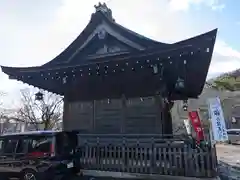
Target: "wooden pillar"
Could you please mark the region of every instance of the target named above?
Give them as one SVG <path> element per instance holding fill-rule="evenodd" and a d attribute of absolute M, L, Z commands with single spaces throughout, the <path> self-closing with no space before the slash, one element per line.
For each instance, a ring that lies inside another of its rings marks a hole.
<path fill-rule="evenodd" d="M 155 129 L 155 133 L 160 134 L 164 133 L 163 132 L 163 127 L 162 112 L 162 104 L 160 95 L 155 95 L 154 97 L 155 101 L 156 113 L 156 120 Z"/>
<path fill-rule="evenodd" d="M 67 99 L 68 98 L 64 97 L 63 112 L 63 119 L 62 128 L 63 130 L 67 130 L 69 126 L 68 122 L 69 123 L 71 122 L 67 121 L 68 119 L 69 108 L 69 104 Z"/>
<path fill-rule="evenodd" d="M 91 130 L 93 134 L 96 130 L 96 126 L 95 128 L 96 124 L 96 103 L 94 99 L 92 102 L 92 114 L 93 112 L 92 119 L 92 129 Z"/>
<path fill-rule="evenodd" d="M 161 103 L 162 111 L 161 115 L 162 123 L 162 133 L 165 135 L 170 135 L 170 138 L 173 133 L 173 129 L 172 120 L 171 110 L 173 106 L 174 103 L 171 101 L 169 101 L 163 98 L 161 98 Z"/>
<path fill-rule="evenodd" d="M 125 129 L 126 123 L 125 124 L 126 118 L 126 107 L 127 109 L 126 103 L 126 99 L 125 95 L 122 95 L 121 100 L 121 105 L 122 103 L 121 109 L 122 107 L 121 113 L 122 111 L 121 118 L 121 131 L 120 129 L 121 134 L 124 134 L 125 133 Z"/>

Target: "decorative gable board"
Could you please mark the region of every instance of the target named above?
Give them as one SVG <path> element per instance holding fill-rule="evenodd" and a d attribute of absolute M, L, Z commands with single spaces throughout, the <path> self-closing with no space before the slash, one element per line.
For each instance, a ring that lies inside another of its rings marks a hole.
<path fill-rule="evenodd" d="M 81 46 L 71 55 L 67 61 L 68 62 L 72 61 L 73 60 L 77 57 L 89 56 L 96 55 L 103 55 L 103 54 L 107 56 L 110 54 L 114 54 L 118 53 L 127 52 L 129 49 L 142 50 L 146 49 L 142 46 L 126 38 L 117 32 L 112 29 L 107 23 L 103 21 L 100 25 L 98 25 L 95 29 Z M 98 44 L 100 45 L 98 50 L 94 49 L 94 45 L 95 47 L 97 46 L 92 44 Z M 92 51 L 91 50 L 91 46 L 93 48 Z M 87 51 L 91 51 L 91 52 L 92 53 L 88 52 Z M 109 44 L 110 42 L 111 46 Z"/>
<path fill-rule="evenodd" d="M 102 56 L 106 56 L 119 54 L 132 52 L 137 51 L 137 50 L 119 41 L 114 37 L 110 35 L 108 35 L 105 39 L 101 40 L 99 40 L 97 36 L 94 37 L 88 45 L 84 48 L 73 58 L 71 62 L 77 61 L 80 59 L 92 59 L 97 57 L 98 58 Z"/>

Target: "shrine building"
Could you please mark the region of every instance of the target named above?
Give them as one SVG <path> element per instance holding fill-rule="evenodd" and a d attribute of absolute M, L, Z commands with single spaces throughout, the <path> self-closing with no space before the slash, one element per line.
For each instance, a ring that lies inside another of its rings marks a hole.
<path fill-rule="evenodd" d="M 77 130 L 83 133 L 100 134 L 172 134 L 171 108 L 175 100 L 181 100 L 185 101 L 191 98 L 198 98 L 202 91 L 205 83 L 213 52 L 217 31 L 216 29 L 191 38 L 170 44 L 156 41 L 132 31 L 117 23 L 113 17 L 112 11 L 107 7 L 105 3 L 95 6 L 95 11 L 91 16 L 88 24 L 76 39 L 61 53 L 47 63 L 36 67 L 10 67 L 2 66 L 2 71 L 8 75 L 10 79 L 14 79 L 41 89 L 64 96 L 63 130 Z"/>

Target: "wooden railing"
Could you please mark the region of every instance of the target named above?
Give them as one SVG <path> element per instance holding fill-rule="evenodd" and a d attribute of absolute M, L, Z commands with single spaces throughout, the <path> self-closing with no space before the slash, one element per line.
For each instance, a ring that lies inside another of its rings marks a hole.
<path fill-rule="evenodd" d="M 216 176 L 216 159 L 215 148 L 206 145 L 201 147 L 196 147 L 186 138 L 179 138 L 173 137 L 170 139 L 165 139 L 156 135 L 83 135 L 79 135 L 79 143 L 80 159 L 83 169 L 122 172 L 133 173 L 156 174 L 177 176 L 198 177 L 207 178 Z"/>

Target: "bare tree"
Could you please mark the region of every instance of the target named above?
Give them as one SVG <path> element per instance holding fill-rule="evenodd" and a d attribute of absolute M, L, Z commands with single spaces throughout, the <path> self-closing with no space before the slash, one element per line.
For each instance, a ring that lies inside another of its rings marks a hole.
<path fill-rule="evenodd" d="M 0 101 L 1 99 L 0 104 L 0 134 L 6 133 L 10 120 L 7 118 L 6 117 L 6 110 L 3 106 L 3 102 L 2 100 L 5 95 L 6 97 L 6 93 L 2 91 L 0 91 Z"/>
<path fill-rule="evenodd" d="M 8 109 L 2 108 L 0 114 L 0 134 L 3 134 L 9 132 L 16 132 L 19 127 L 17 122 L 14 120 L 13 115 L 16 112 L 12 109 Z"/>
<path fill-rule="evenodd" d="M 19 122 L 22 122 L 29 125 L 33 125 L 35 130 L 39 130 L 41 125 L 45 131 L 46 130 L 47 130 L 55 128 L 61 122 L 62 118 L 62 106 L 63 102 L 61 97 L 57 95 L 49 93 L 44 93 L 42 99 L 38 100 L 35 99 L 35 93 L 37 92 L 32 91 L 29 89 L 24 89 L 20 91 L 21 98 L 20 105 L 20 106 L 17 111 L 16 115 L 13 119 L 14 119 Z"/>
<path fill-rule="evenodd" d="M 0 107 L 2 110 L 3 103 L 2 98 L 3 100 L 3 97 L 7 95 L 7 93 L 2 91 L 0 91 Z"/>
<path fill-rule="evenodd" d="M 0 134 L 2 134 L 6 132 L 6 128 L 8 127 L 6 127 L 9 122 L 9 120 L 5 118 L 5 112 L 4 114 L 3 110 L 1 110 L 0 115 Z"/>

